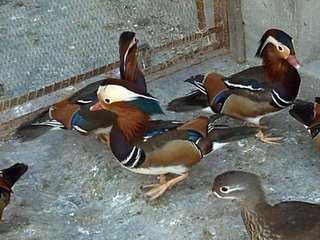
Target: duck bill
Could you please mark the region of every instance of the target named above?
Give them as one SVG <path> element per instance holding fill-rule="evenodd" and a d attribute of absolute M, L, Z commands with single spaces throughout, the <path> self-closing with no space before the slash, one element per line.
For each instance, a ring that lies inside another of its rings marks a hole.
<path fill-rule="evenodd" d="M 297 69 L 298 69 L 302 66 L 301 65 L 296 56 L 294 55 L 289 55 L 289 58 L 288 56 L 287 60 L 289 63 L 291 65 Z"/>
<path fill-rule="evenodd" d="M 97 102 L 97 103 L 93 105 L 90 107 L 90 111 L 94 111 L 92 112 L 97 111 L 104 110 L 104 109 L 100 103 L 101 102 Z"/>

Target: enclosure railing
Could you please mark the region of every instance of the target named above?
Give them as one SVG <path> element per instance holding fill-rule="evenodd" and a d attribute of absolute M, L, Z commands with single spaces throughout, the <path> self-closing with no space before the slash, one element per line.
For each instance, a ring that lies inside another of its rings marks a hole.
<path fill-rule="evenodd" d="M 183 59 L 192 58 L 196 53 L 223 48 L 229 48 L 228 8 L 227 5 L 227 0 L 195 0 L 197 23 L 197 30 L 194 32 L 176 39 L 173 39 L 160 45 L 145 49 L 141 49 L 141 57 L 155 59 L 156 64 L 151 64 L 143 69 L 144 73 L 148 74 L 160 71 L 173 65 L 178 63 Z M 86 72 L 63 80 L 50 82 L 50 83 L 38 88 L 13 97 L 5 96 L 5 98 L 0 101 L 0 112 L 4 112 L 12 108 L 23 104 L 29 101 L 59 90 L 79 83 L 96 76 L 118 68 L 119 62 L 115 61 L 106 65 L 92 69 Z M 172 54 L 167 53 L 170 57 L 164 60 L 162 59 L 157 62 L 157 56 L 172 50 L 178 50 L 178 54 L 175 55 L 176 51 Z M 191 46 L 193 46 L 190 51 L 185 51 Z M 186 6 L 183 4 L 177 3 L 177 5 Z M 6 69 L 2 69 L 2 71 L 6 71 Z"/>

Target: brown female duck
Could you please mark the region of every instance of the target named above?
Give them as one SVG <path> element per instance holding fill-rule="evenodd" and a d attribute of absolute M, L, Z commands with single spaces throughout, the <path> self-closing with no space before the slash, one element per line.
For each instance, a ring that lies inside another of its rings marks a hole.
<path fill-rule="evenodd" d="M 320 239 L 320 205 L 305 202 L 291 201 L 281 202 L 275 205 L 271 205 L 267 202 L 258 176 L 254 174 L 240 171 L 230 171 L 217 176 L 214 181 L 212 192 L 219 198 L 229 200 L 235 200 L 240 201 L 242 218 L 251 240 L 313 240 Z"/>

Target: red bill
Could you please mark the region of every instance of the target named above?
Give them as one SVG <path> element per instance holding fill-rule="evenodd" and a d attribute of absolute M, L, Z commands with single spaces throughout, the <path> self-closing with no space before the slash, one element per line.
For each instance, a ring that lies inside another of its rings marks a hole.
<path fill-rule="evenodd" d="M 288 62 L 297 69 L 299 69 L 301 67 L 300 63 L 296 57 L 295 55 L 289 55 L 289 57 L 287 59 Z"/>
<path fill-rule="evenodd" d="M 103 110 L 103 109 L 102 105 L 98 102 L 97 103 L 93 105 L 90 107 L 90 111 L 96 111 Z"/>

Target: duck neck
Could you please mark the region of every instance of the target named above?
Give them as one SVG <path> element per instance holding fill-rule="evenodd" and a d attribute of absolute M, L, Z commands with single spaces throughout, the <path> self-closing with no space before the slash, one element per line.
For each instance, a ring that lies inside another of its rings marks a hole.
<path fill-rule="evenodd" d="M 263 190 L 260 188 L 258 189 L 257 189 L 249 196 L 241 201 L 241 206 L 242 210 L 246 210 L 252 212 L 256 212 L 261 206 L 265 206 L 269 205 L 266 200 Z"/>
<path fill-rule="evenodd" d="M 242 202 L 241 207 L 241 213 L 242 219 L 246 227 L 247 231 L 250 236 L 251 239 L 265 239 L 265 237 L 263 237 L 264 233 L 263 229 L 265 228 L 269 229 L 270 228 L 265 225 L 268 225 L 268 221 L 266 221 L 266 214 L 271 211 L 271 207 L 266 201 L 263 193 L 257 193 L 256 195 L 252 194 L 252 197 Z"/>
<path fill-rule="evenodd" d="M 263 57 L 264 69 L 267 79 L 272 87 L 279 95 L 287 101 L 293 101 L 298 94 L 299 89 L 301 80 L 298 71 L 285 60 L 268 53 L 268 51 L 264 51 Z"/>
<path fill-rule="evenodd" d="M 263 57 L 263 63 L 267 78 L 270 82 L 281 81 L 284 79 L 289 70 L 291 66 L 290 65 L 286 60 L 282 59 L 274 59 L 272 58 L 267 55 Z"/>
<path fill-rule="evenodd" d="M 124 106 L 122 107 L 118 107 L 117 113 L 117 118 L 116 122 L 114 126 L 115 127 L 121 130 L 122 134 L 124 135 L 128 142 L 131 142 L 136 139 L 142 136 L 146 130 L 147 124 L 150 118 L 148 115 L 138 109 L 139 108 L 133 107 Z"/>

